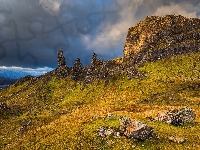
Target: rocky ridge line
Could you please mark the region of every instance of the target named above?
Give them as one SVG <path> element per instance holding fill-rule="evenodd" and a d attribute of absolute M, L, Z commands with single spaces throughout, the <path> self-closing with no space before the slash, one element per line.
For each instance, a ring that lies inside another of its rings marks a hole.
<path fill-rule="evenodd" d="M 141 21 L 134 27 L 129 28 L 124 48 L 124 57 L 121 59 L 116 59 L 105 61 L 97 57 L 97 56 L 94 52 L 91 63 L 87 66 L 83 66 L 80 59 L 75 60 L 73 67 L 67 67 L 66 63 L 62 49 L 58 50 L 58 66 L 56 69 L 42 75 L 38 77 L 25 77 L 19 80 L 18 83 L 22 80 L 25 81 L 31 80 L 31 84 L 33 82 L 41 81 L 39 80 L 47 81 L 53 76 L 60 78 L 70 77 L 76 81 L 81 81 L 85 83 L 83 84 L 88 84 L 96 80 L 103 79 L 107 84 L 110 78 L 116 75 L 120 75 L 125 74 L 130 79 L 134 77 L 139 77 L 143 75 L 142 73 L 137 71 L 135 66 L 138 65 L 144 64 L 145 62 L 154 61 L 165 58 L 175 55 L 196 52 L 200 51 L 200 19 L 196 18 L 187 18 L 180 15 L 168 15 L 163 17 L 153 16 L 147 16 L 145 20 Z"/>

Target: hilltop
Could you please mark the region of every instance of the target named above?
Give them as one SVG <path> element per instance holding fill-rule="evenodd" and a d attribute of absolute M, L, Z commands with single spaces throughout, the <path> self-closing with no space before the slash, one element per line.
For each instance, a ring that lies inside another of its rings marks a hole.
<path fill-rule="evenodd" d="M 200 149 L 200 140 L 199 136 L 200 126 L 200 79 L 200 65 L 199 36 L 194 41 L 184 23 L 183 29 L 178 28 L 177 34 L 190 39 L 182 42 L 175 42 L 177 48 L 174 52 L 169 43 L 163 38 L 154 36 L 153 24 L 157 33 L 167 33 L 170 39 L 175 35 L 175 30 L 169 30 L 165 27 L 171 25 L 171 20 L 176 24 L 181 23 L 181 18 L 185 18 L 185 23 L 189 20 L 196 20 L 197 23 L 199 19 L 189 19 L 182 16 L 173 15 L 162 17 L 149 16 L 134 27 L 129 29 L 127 37 L 139 35 L 139 38 L 146 31 L 153 40 L 157 38 L 158 42 L 146 44 L 146 50 L 142 38 L 136 40 L 134 48 L 130 46 L 131 39 L 127 38 L 125 42 L 124 57 L 106 61 L 99 58 L 94 53 L 91 62 L 88 66 L 83 66 L 80 59 L 76 60 L 73 67 L 66 66 L 66 62 L 62 50 L 58 50 L 58 67 L 54 70 L 38 77 L 28 76 L 22 78 L 6 89 L 0 91 L 0 149 L 117 149 L 188 149 Z M 120 136 L 111 136 L 99 137 L 99 130 L 119 130 L 121 126 L 118 120 L 123 119 L 130 121 L 127 117 L 136 119 L 144 123 L 153 128 L 155 133 L 160 138 L 154 138 L 142 141 L 136 141 L 121 134 Z M 187 106 L 195 111 L 196 117 L 194 121 L 179 125 L 169 124 L 154 119 L 160 113 L 170 110 L 179 109 Z M 184 143 L 172 142 L 171 137 L 178 136 L 185 138 Z M 182 51 L 181 43 L 185 43 L 189 42 L 188 46 L 189 50 Z M 164 53 L 169 54 L 164 56 L 157 52 L 164 48 Z M 196 24 L 190 31 L 199 31 Z M 143 39 L 148 42 L 148 37 Z M 165 19 L 164 23 L 160 18 Z M 159 24 L 164 26 L 159 28 Z M 149 52 L 149 47 L 153 48 Z M 162 44 L 167 47 L 161 47 Z M 154 54 L 152 58 L 150 54 Z"/>

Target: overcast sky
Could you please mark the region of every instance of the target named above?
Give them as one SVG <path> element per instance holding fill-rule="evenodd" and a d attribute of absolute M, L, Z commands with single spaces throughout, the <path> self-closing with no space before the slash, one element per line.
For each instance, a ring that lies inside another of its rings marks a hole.
<path fill-rule="evenodd" d="M 123 56 L 123 48 L 127 33 L 129 27 L 134 26 L 139 20 L 144 20 L 147 15 L 156 15 L 161 16 L 169 14 L 179 14 L 188 17 L 195 17 L 200 18 L 200 0 L 83 0 L 12 0 L 0 0 L 0 66 L 5 69 L 7 66 L 10 70 L 13 66 L 17 67 L 38 69 L 45 68 L 49 71 L 49 68 L 57 68 L 57 52 L 59 48 L 63 48 L 68 67 L 71 66 L 75 58 L 80 58 L 82 63 L 85 65 L 89 64 L 93 52 L 97 53 L 98 56 L 104 59 L 108 59 Z"/>

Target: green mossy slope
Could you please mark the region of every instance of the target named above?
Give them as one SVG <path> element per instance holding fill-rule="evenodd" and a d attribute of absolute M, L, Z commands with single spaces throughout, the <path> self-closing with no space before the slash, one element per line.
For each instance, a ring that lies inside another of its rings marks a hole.
<path fill-rule="evenodd" d="M 107 86 L 104 80 L 96 81 L 85 87 L 80 83 L 67 78 L 58 80 L 54 76 L 47 82 L 40 81 L 35 84 L 29 85 L 27 81 L 22 85 L 16 87 L 13 85 L 8 88 L 0 92 L 0 102 L 4 102 L 12 108 L 13 112 L 6 116 L 0 116 L 0 149 L 93 149 L 132 149 L 132 145 L 136 145 L 135 149 L 200 149 L 200 94 L 200 53 L 181 55 L 174 56 L 154 62 L 144 64 L 144 66 L 137 69 L 145 74 L 142 78 L 135 78 L 128 80 L 126 76 L 120 76 L 110 79 Z M 153 127 L 156 134 L 161 138 L 158 140 L 154 139 L 142 142 L 135 142 L 130 139 L 108 137 L 104 139 L 97 137 L 96 131 L 100 126 L 114 127 L 118 128 L 119 124 L 118 120 L 121 115 L 137 119 Z M 155 121 L 151 122 L 146 117 L 150 116 L 155 117 L 157 113 L 165 110 L 183 107 L 188 106 L 195 110 L 196 116 L 194 124 L 187 124 L 182 127 L 178 127 Z M 182 144 L 171 143 L 167 138 L 173 135 L 183 136 L 187 141 Z M 22 129 L 24 123 L 31 120 L 31 124 L 26 127 L 26 131 Z M 112 118 L 106 117 L 108 113 L 116 114 L 118 115 Z M 109 145 L 106 141 L 110 140 Z"/>

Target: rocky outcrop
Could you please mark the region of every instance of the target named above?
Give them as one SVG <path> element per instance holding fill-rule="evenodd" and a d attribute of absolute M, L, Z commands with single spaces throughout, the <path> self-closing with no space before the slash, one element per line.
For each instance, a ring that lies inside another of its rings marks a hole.
<path fill-rule="evenodd" d="M 70 77 L 76 81 L 79 81 L 83 79 L 85 75 L 85 69 L 81 63 L 79 58 L 77 58 L 74 63 L 74 66 L 71 68 L 70 73 Z"/>
<path fill-rule="evenodd" d="M 191 19 L 178 15 L 168 15 L 163 17 L 153 16 L 147 16 L 145 20 L 140 22 L 134 27 L 129 28 L 124 49 L 124 58 L 116 59 L 105 61 L 97 57 L 95 53 L 93 54 L 91 63 L 87 66 L 82 66 L 80 59 L 75 60 L 73 67 L 67 67 L 66 64 L 62 49 L 58 50 L 58 66 L 56 69 L 44 74 L 40 76 L 35 79 L 31 78 L 26 80 L 22 79 L 23 81 L 32 80 L 31 82 L 44 81 L 48 81 L 52 76 L 56 76 L 58 78 L 62 78 L 69 77 L 77 81 L 83 81 L 85 85 L 86 85 L 96 80 L 102 79 L 106 81 L 105 83 L 109 83 L 109 79 L 114 76 L 123 75 L 127 75 L 128 79 L 135 78 L 143 76 L 143 73 L 139 72 L 135 64 L 139 65 L 145 62 L 150 61 L 154 61 L 174 55 L 195 52 L 200 51 L 200 19 L 191 18 Z"/>
<path fill-rule="evenodd" d="M 58 68 L 65 66 L 66 66 L 66 62 L 64 57 L 62 49 L 59 49 L 58 54 Z"/>
<path fill-rule="evenodd" d="M 120 125 L 118 129 L 115 128 L 101 127 L 98 129 L 97 128 L 97 132 L 98 136 L 104 138 L 108 136 L 112 136 L 116 138 L 121 138 L 119 137 L 124 136 L 126 137 L 134 140 L 135 141 L 144 141 L 153 138 L 158 138 L 158 136 L 154 133 L 154 129 L 143 123 L 134 119 L 131 119 L 127 117 L 123 116 L 119 119 L 119 123 Z"/>
<path fill-rule="evenodd" d="M 192 123 L 194 120 L 196 116 L 195 112 L 191 109 L 193 108 L 186 107 L 184 108 L 182 108 L 178 110 L 172 110 L 165 112 L 157 114 L 157 117 L 155 119 L 159 121 L 174 125 L 176 126 L 183 125 L 186 123 Z"/>
<path fill-rule="evenodd" d="M 145 20 L 141 21 L 134 27 L 129 28 L 124 48 L 124 58 L 134 58 L 134 63 L 139 64 L 149 61 L 154 61 L 174 55 L 187 53 L 200 51 L 200 47 L 199 43 L 200 37 L 200 19 L 194 18 L 187 18 L 180 15 L 169 15 L 160 17 L 156 16 L 147 16 Z"/>

